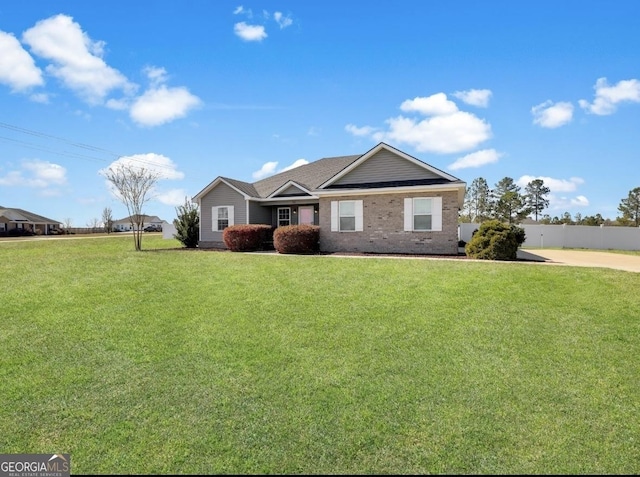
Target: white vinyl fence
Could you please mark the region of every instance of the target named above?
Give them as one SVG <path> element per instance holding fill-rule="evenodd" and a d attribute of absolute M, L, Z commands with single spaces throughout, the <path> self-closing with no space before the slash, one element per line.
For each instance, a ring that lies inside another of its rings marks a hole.
<path fill-rule="evenodd" d="M 594 226 L 525 224 L 520 226 L 525 230 L 526 238 L 523 247 L 550 247 L 597 249 L 640 250 L 640 227 L 616 227 Z M 478 228 L 480 224 L 468 223 L 461 223 L 459 227 L 459 238 L 467 242 L 471 239 L 472 233 Z"/>

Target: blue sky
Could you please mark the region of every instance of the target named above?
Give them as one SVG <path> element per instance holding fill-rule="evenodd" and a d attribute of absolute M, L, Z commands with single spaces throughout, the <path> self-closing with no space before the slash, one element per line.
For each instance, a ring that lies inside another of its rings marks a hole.
<path fill-rule="evenodd" d="M 172 221 L 177 207 L 220 175 L 251 182 L 285 168 L 324 157 L 364 153 L 382 141 L 468 182 L 483 176 L 491 187 L 506 175 L 521 184 L 540 177 L 552 190 L 550 216 L 568 212 L 616 218 L 619 201 L 640 184 L 640 1 L 487 1 L 305 2 L 279 1 L 254 3 L 198 0 L 140 2 L 32 1 L 0 3 L 0 206 L 21 208 L 81 227 L 100 217 L 107 206 L 118 219 L 127 211 L 110 192 L 100 171 L 120 160 L 154 168 L 163 175 L 145 212 Z"/>

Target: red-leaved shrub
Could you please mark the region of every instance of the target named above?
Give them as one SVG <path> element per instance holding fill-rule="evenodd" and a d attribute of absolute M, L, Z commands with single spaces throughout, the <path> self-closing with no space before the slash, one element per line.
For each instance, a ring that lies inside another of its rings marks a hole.
<path fill-rule="evenodd" d="M 280 253 L 287 254 L 303 254 L 316 253 L 319 249 L 319 226 L 307 225 L 290 225 L 276 228 L 273 236 L 275 249 Z"/>
<path fill-rule="evenodd" d="M 233 225 L 224 229 L 223 234 L 223 241 L 229 250 L 238 252 L 255 251 L 263 249 L 271 240 L 272 226 L 264 224 L 249 224 L 245 225 Z"/>

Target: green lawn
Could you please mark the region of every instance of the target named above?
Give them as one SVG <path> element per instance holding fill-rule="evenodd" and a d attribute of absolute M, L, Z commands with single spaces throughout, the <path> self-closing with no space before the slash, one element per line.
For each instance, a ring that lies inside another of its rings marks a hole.
<path fill-rule="evenodd" d="M 640 472 L 640 274 L 604 269 L 557 267 L 534 264 L 316 256 L 271 256 L 168 249 L 179 244 L 145 235 L 141 254 L 134 252 L 131 237 L 0 242 L 0 453 L 70 453 L 73 473 L 196 474 L 229 473 L 329 473 L 636 474 Z"/>

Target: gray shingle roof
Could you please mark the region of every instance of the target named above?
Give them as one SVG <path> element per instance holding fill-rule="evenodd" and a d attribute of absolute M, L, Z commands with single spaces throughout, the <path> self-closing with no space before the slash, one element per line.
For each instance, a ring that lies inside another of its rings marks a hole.
<path fill-rule="evenodd" d="M 141 214 L 140 219 L 141 217 L 143 222 L 162 222 L 162 218 L 161 220 L 158 216 L 150 216 L 145 214 Z M 113 221 L 114 224 L 118 224 L 122 223 L 127 224 L 131 222 L 131 217 L 133 216 L 127 216 L 127 217 Z"/>
<path fill-rule="evenodd" d="M 259 196 L 253 184 L 225 177 L 221 177 L 221 178 L 241 191 L 246 194 L 252 197 L 259 197 Z"/>
<path fill-rule="evenodd" d="M 13 221 L 24 221 L 26 220 L 33 223 L 42 223 L 57 224 L 61 223 L 61 222 L 44 217 L 22 209 L 14 208 L 0 208 L 0 215 L 4 216 L 8 218 Z"/>
<path fill-rule="evenodd" d="M 345 156 L 333 157 L 320 159 L 311 163 L 288 170 L 253 183 L 252 185 L 257 194 L 255 197 L 265 198 L 290 181 L 294 181 L 309 190 L 313 190 L 318 188 L 322 184 L 357 160 L 362 155 Z"/>

